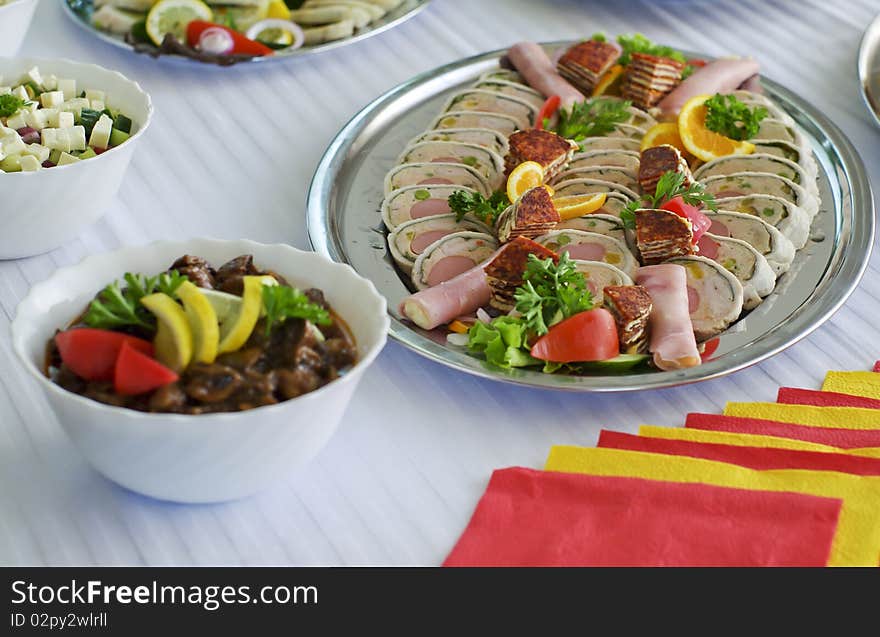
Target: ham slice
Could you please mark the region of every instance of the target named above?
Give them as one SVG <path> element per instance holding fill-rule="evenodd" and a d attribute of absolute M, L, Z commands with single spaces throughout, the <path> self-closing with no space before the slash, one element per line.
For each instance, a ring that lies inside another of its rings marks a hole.
<path fill-rule="evenodd" d="M 672 264 L 660 264 L 640 268 L 635 281 L 647 289 L 652 298 L 653 308 L 649 318 L 650 336 L 649 349 L 653 355 L 655 365 L 662 370 L 674 370 L 700 365 L 701 359 L 697 347 L 689 312 L 689 303 L 686 274 L 683 266 Z"/>
<path fill-rule="evenodd" d="M 582 102 L 587 98 L 558 73 L 553 62 L 541 46 L 532 42 L 521 42 L 512 46 L 508 52 L 507 58 L 514 67 L 526 80 L 531 87 L 540 92 L 547 98 L 558 94 L 561 99 L 561 106 L 566 108 L 577 102 Z"/>
<path fill-rule="evenodd" d="M 404 299 L 399 306 L 400 313 L 408 318 L 421 328 L 429 330 L 448 322 L 459 316 L 468 314 L 489 303 L 492 294 L 485 273 L 481 264 L 437 285 L 418 292 Z"/>
<path fill-rule="evenodd" d="M 732 92 L 759 72 L 759 65 L 753 58 L 722 58 L 709 63 L 703 67 L 699 68 L 657 104 L 665 115 L 675 116 L 688 99 L 698 95 Z"/>

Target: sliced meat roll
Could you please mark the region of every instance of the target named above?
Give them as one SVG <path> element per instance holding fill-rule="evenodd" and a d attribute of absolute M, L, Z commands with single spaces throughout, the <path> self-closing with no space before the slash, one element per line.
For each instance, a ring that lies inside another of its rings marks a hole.
<path fill-rule="evenodd" d="M 558 230 L 568 229 L 573 230 L 579 230 L 601 234 L 612 237 L 626 244 L 626 231 L 619 217 L 593 212 L 577 218 L 569 219 L 560 222 L 555 229 Z"/>
<path fill-rule="evenodd" d="M 766 140 L 783 140 L 791 142 L 800 147 L 807 147 L 808 143 L 802 132 L 797 127 L 782 120 L 768 117 L 761 121 L 758 133 L 748 141 L 755 143 Z"/>
<path fill-rule="evenodd" d="M 716 198 L 716 203 L 720 210 L 733 211 L 757 217 L 774 227 L 792 242 L 796 250 L 803 248 L 808 240 L 811 223 L 811 219 L 803 209 L 787 200 L 769 195 L 746 195 L 748 196 L 726 197 Z"/>
<path fill-rule="evenodd" d="M 463 231 L 447 235 L 429 245 L 416 259 L 412 269 L 412 280 L 417 290 L 435 286 L 467 271 L 490 258 L 500 245 L 492 235 L 478 232 Z"/>
<path fill-rule="evenodd" d="M 462 190 L 470 192 L 478 192 L 474 189 L 455 185 L 414 185 L 400 188 L 395 190 L 384 199 L 381 210 L 383 220 L 387 228 L 392 231 L 401 225 L 412 220 L 441 215 L 449 214 L 451 210 L 448 204 L 448 197 L 457 191 Z"/>
<path fill-rule="evenodd" d="M 647 131 L 647 129 L 642 127 L 629 124 L 618 124 L 612 132 L 607 135 L 607 137 L 620 137 L 638 141 L 639 144 Z"/>
<path fill-rule="evenodd" d="M 705 178 L 702 182 L 706 190 L 717 198 L 723 198 L 750 195 L 769 195 L 782 198 L 802 208 L 811 221 L 817 215 L 819 203 L 818 198 L 813 195 L 801 186 L 786 178 L 775 174 L 755 172 L 740 172 L 727 175 L 719 175 Z"/>
<path fill-rule="evenodd" d="M 588 166 L 580 168 L 570 168 L 559 174 L 555 179 L 555 183 L 559 183 L 573 179 L 596 179 L 620 185 L 632 192 L 638 192 L 640 187 L 637 173 L 633 171 L 618 167 L 608 166 Z"/>
<path fill-rule="evenodd" d="M 592 178 L 578 177 L 564 180 L 558 180 L 553 186 L 556 196 L 582 194 L 589 194 L 599 192 L 607 192 L 609 196 L 613 195 L 625 198 L 629 201 L 638 199 L 639 195 L 631 189 L 614 182 Z"/>
<path fill-rule="evenodd" d="M 749 244 L 741 240 L 704 233 L 698 242 L 699 255 L 711 259 L 733 274 L 743 286 L 743 309 L 750 310 L 760 304 L 763 299 L 774 290 L 776 279 L 775 274 L 765 258 Z"/>
<path fill-rule="evenodd" d="M 505 136 L 509 136 L 521 127 L 517 118 L 501 113 L 491 113 L 475 111 L 454 111 L 441 114 L 432 124 L 431 129 L 438 130 L 445 130 L 465 128 L 481 128 L 495 131 Z"/>
<path fill-rule="evenodd" d="M 458 163 L 467 165 L 481 174 L 487 181 L 491 189 L 495 190 L 501 183 L 504 173 L 504 158 L 491 150 L 478 145 L 456 142 L 438 141 L 434 142 L 421 142 L 406 148 L 398 159 L 397 164 L 434 163 Z"/>
<path fill-rule="evenodd" d="M 797 164 L 809 175 L 811 179 L 815 180 L 818 175 L 818 165 L 812 152 L 809 147 L 801 147 L 792 142 L 784 140 L 766 140 L 755 143 L 755 154 L 765 154 L 784 158 Z"/>
<path fill-rule="evenodd" d="M 687 291 L 690 317 L 696 339 L 701 342 L 721 333 L 741 315 L 743 307 L 743 289 L 739 280 L 719 264 L 707 258 L 699 256 L 681 256 L 672 259 L 666 263 L 684 265 L 687 281 Z"/>
<path fill-rule="evenodd" d="M 702 165 L 694 172 L 694 177 L 699 181 L 715 176 L 742 173 L 771 173 L 786 178 L 803 187 L 814 197 L 818 197 L 818 188 L 815 178 L 807 173 L 799 164 L 784 158 L 768 154 L 760 153 L 745 155 L 734 155 L 718 158 Z"/>
<path fill-rule="evenodd" d="M 460 185 L 477 191 L 488 197 L 492 190 L 486 178 L 473 168 L 464 164 L 433 162 L 405 164 L 396 166 L 386 175 L 384 189 L 386 196 L 396 190 L 406 186 L 421 185 Z"/>
<path fill-rule="evenodd" d="M 641 138 L 631 138 L 616 136 L 618 137 L 589 137 L 579 142 L 581 148 L 583 152 L 587 152 L 595 150 L 620 150 L 631 151 L 636 153 L 640 153 Z"/>
<path fill-rule="evenodd" d="M 507 136 L 492 129 L 480 128 L 461 128 L 457 129 L 432 130 L 428 131 L 411 140 L 407 147 L 424 142 L 454 142 L 477 145 L 489 149 L 502 156 L 507 153 Z"/>
<path fill-rule="evenodd" d="M 396 230 L 388 235 L 388 243 L 393 258 L 400 268 L 406 273 L 410 273 L 416 259 L 434 242 L 446 236 L 457 232 L 470 231 L 485 234 L 491 234 L 491 229 L 484 224 L 467 218 L 457 221 L 455 212 L 444 215 L 429 217 L 413 220 L 398 226 Z"/>
<path fill-rule="evenodd" d="M 482 80 L 502 80 L 519 83 L 520 84 L 526 84 L 525 79 L 517 71 L 509 69 L 499 68 L 483 74 L 479 79 Z"/>
<path fill-rule="evenodd" d="M 624 242 L 609 236 L 596 233 L 577 230 L 555 230 L 534 240 L 557 253 L 567 252 L 571 259 L 589 261 L 600 261 L 614 266 L 633 278 L 638 268 L 638 264 L 635 258 Z"/>
<path fill-rule="evenodd" d="M 538 110 L 543 106 L 545 99 L 542 94 L 528 86 L 520 83 L 512 82 L 501 79 L 494 79 L 490 80 L 480 80 L 472 88 L 479 90 L 486 90 L 516 97 L 530 103 Z"/>
<path fill-rule="evenodd" d="M 577 270 L 584 274 L 588 286 L 593 296 L 593 302 L 596 307 L 603 305 L 603 289 L 609 286 L 632 285 L 633 281 L 631 277 L 619 268 L 603 261 L 591 261 L 574 259 L 574 263 Z"/>
<path fill-rule="evenodd" d="M 738 239 L 747 243 L 764 256 L 774 273 L 777 277 L 789 269 L 796 252 L 793 243 L 776 228 L 757 216 L 735 212 L 720 210 L 714 213 L 705 211 L 712 223 L 709 230 L 713 235 Z"/>
<path fill-rule="evenodd" d="M 519 129 L 525 129 L 530 127 L 534 124 L 534 120 L 539 108 L 520 98 L 491 91 L 472 89 L 466 89 L 450 98 L 443 112 L 471 111 L 499 113 L 508 115 L 516 119 Z"/>
<path fill-rule="evenodd" d="M 632 151 L 599 149 L 575 154 L 569 166 L 569 170 L 573 170 L 595 166 L 620 167 L 638 174 L 640 163 L 640 157 L 638 152 Z"/>
<path fill-rule="evenodd" d="M 623 123 L 647 130 L 649 129 L 658 123 L 656 119 L 648 112 L 635 106 L 632 106 L 628 108 L 632 116 Z"/>

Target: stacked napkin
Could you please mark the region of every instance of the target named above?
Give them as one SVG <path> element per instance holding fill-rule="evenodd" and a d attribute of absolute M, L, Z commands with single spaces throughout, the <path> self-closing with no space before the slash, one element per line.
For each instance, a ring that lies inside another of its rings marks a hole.
<path fill-rule="evenodd" d="M 543 471 L 515 468 L 496 470 L 467 527 L 444 564 L 450 566 L 497 565 L 512 566 L 880 566 L 880 374 L 873 372 L 831 372 L 827 374 L 821 390 L 780 387 L 777 403 L 728 403 L 722 415 L 688 413 L 684 428 L 643 425 L 637 435 L 602 430 L 596 448 L 553 446 Z"/>

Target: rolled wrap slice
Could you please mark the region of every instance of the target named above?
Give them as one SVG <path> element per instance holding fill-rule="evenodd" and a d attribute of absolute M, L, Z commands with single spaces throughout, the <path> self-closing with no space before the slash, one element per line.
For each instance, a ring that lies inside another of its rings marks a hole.
<path fill-rule="evenodd" d="M 464 143 L 448 141 L 430 141 L 417 143 L 408 147 L 403 151 L 398 159 L 397 164 L 429 163 L 460 163 L 471 167 L 484 177 L 493 191 L 500 185 L 504 172 L 504 159 L 495 152 L 485 147 Z"/>
<path fill-rule="evenodd" d="M 805 211 L 797 205 L 779 197 L 767 195 L 748 195 L 744 196 L 716 198 L 716 203 L 720 210 L 733 211 L 757 217 L 775 227 L 787 238 L 791 241 L 796 250 L 803 248 L 809 239 L 811 220 Z"/>
<path fill-rule="evenodd" d="M 596 179 L 620 185 L 631 192 L 638 192 L 640 187 L 637 172 L 620 167 L 614 166 L 593 166 L 571 167 L 561 173 L 551 181 L 552 185 L 573 179 Z"/>
<path fill-rule="evenodd" d="M 480 81 L 487 80 L 502 80 L 522 84 L 526 84 L 526 80 L 521 74 L 514 70 L 505 68 L 497 68 L 483 74 L 479 79 Z"/>
<path fill-rule="evenodd" d="M 385 177 L 384 191 L 386 196 L 403 187 L 417 185 L 459 185 L 475 190 L 486 196 L 490 196 L 491 190 L 486 178 L 473 168 L 464 164 L 439 162 L 424 162 L 420 163 L 396 165 Z"/>
<path fill-rule="evenodd" d="M 775 274 L 763 256 L 746 242 L 736 239 L 714 235 L 708 232 L 698 240 L 699 255 L 713 260 L 735 276 L 740 282 L 743 288 L 743 310 L 751 310 L 758 306 L 774 289 L 776 280 Z"/>
<path fill-rule="evenodd" d="M 618 240 L 626 244 L 626 231 L 620 218 L 616 216 L 594 212 L 575 218 L 564 220 L 557 224 L 555 230 L 578 230 L 606 235 Z"/>
<path fill-rule="evenodd" d="M 719 175 L 705 178 L 702 182 L 706 191 L 711 194 L 717 199 L 749 195 L 769 195 L 782 198 L 802 208 L 811 221 L 818 212 L 819 204 L 819 199 L 801 186 L 786 178 L 775 174 L 752 172 L 739 172 L 726 175 Z"/>
<path fill-rule="evenodd" d="M 556 69 L 555 65 L 542 46 L 532 42 L 521 42 L 513 45 L 506 56 L 512 65 L 525 79 L 529 85 L 547 97 L 559 95 L 561 99 L 561 106 L 567 108 L 575 103 L 583 101 L 587 98 L 559 74 Z"/>
<path fill-rule="evenodd" d="M 491 91 L 516 97 L 532 104 L 535 108 L 540 109 L 543 105 L 546 98 L 539 92 L 525 85 L 519 83 L 498 79 L 491 80 L 480 80 L 472 86 L 476 89 Z"/>
<path fill-rule="evenodd" d="M 702 364 L 697 346 L 690 316 L 686 272 L 682 266 L 674 264 L 660 264 L 640 268 L 636 278 L 636 283 L 646 288 L 651 297 L 653 306 L 649 319 L 649 350 L 653 355 L 654 364 L 660 369 L 666 371 L 692 367 Z"/>
<path fill-rule="evenodd" d="M 623 241 L 601 234 L 576 230 L 557 230 L 539 237 L 534 240 L 557 253 L 567 252 L 572 259 L 588 261 L 599 261 L 615 266 L 631 278 L 635 276 L 638 266 L 636 259 Z"/>
<path fill-rule="evenodd" d="M 700 343 L 721 333 L 741 315 L 743 308 L 743 288 L 739 280 L 719 264 L 707 258 L 699 256 L 681 256 L 668 260 L 668 264 L 684 266 L 687 283 L 687 294 L 688 308 L 695 338 Z M 657 299 L 652 292 L 652 298 Z"/>
<path fill-rule="evenodd" d="M 490 113 L 478 111 L 451 111 L 442 114 L 434 120 L 430 128 L 436 130 L 444 130 L 464 128 L 484 128 L 498 132 L 506 137 L 520 129 L 519 122 L 515 117 L 500 113 Z"/>
<path fill-rule="evenodd" d="M 474 89 L 465 89 L 451 97 L 442 111 L 446 112 L 469 111 L 488 112 L 506 114 L 516 119 L 519 129 L 530 128 L 539 109 L 530 103 L 519 98 L 490 91 Z"/>
<path fill-rule="evenodd" d="M 633 281 L 630 276 L 618 268 L 605 262 L 598 261 L 572 260 L 578 271 L 584 274 L 587 284 L 593 296 L 593 302 L 596 307 L 603 306 L 603 291 L 606 286 L 632 285 Z"/>
<path fill-rule="evenodd" d="M 407 146 L 425 142 L 456 142 L 475 145 L 487 148 L 503 156 L 507 151 L 508 145 L 507 136 L 492 129 L 480 128 L 455 128 L 442 130 L 433 130 L 423 133 L 412 140 Z"/>
<path fill-rule="evenodd" d="M 715 60 L 698 69 L 689 77 L 682 82 L 658 103 L 660 110 L 668 116 L 676 116 L 682 107 L 689 99 L 698 95 L 721 93 L 727 93 L 736 89 L 744 82 L 759 72 L 759 64 L 751 58 L 735 58 L 731 57 Z"/>
<path fill-rule="evenodd" d="M 469 231 L 461 231 L 444 236 L 425 248 L 415 261 L 412 270 L 412 280 L 417 289 L 423 289 L 434 286 L 453 278 L 490 258 L 499 245 L 495 237 L 488 234 Z"/>
<path fill-rule="evenodd" d="M 575 154 L 569 165 L 569 170 L 577 170 L 589 167 L 596 167 L 600 166 L 613 167 L 620 167 L 637 174 L 640 166 L 640 154 L 635 151 L 614 150 L 604 149 L 599 149 Z"/>
<path fill-rule="evenodd" d="M 794 125 L 789 124 L 785 121 L 768 117 L 764 119 L 760 122 L 758 133 L 753 137 L 749 141 L 755 144 L 765 141 L 774 140 L 783 140 L 788 141 L 802 148 L 808 148 L 809 144 L 802 132 Z"/>
<path fill-rule="evenodd" d="M 640 139 L 634 139 L 623 137 L 589 137 L 578 142 L 583 152 L 588 152 L 598 150 L 621 150 L 639 153 L 641 143 Z"/>
<path fill-rule="evenodd" d="M 802 147 L 793 142 L 785 140 L 762 140 L 754 144 L 756 154 L 764 154 L 780 157 L 796 163 L 814 180 L 818 178 L 818 165 L 813 155 L 812 150 L 808 147 Z"/>
<path fill-rule="evenodd" d="M 814 197 L 818 197 L 818 187 L 814 176 L 808 174 L 806 170 L 798 164 L 782 157 L 760 153 L 745 155 L 733 155 L 719 158 L 701 165 L 694 173 L 694 177 L 698 182 L 713 176 L 728 175 L 739 173 L 771 173 L 786 178 L 803 187 Z"/>
<path fill-rule="evenodd" d="M 742 213 L 723 210 L 715 212 L 705 212 L 712 224 L 709 229 L 712 234 L 724 237 L 730 237 L 744 241 L 762 254 L 777 277 L 788 270 L 795 256 L 795 248 L 791 241 L 782 234 L 778 229 L 756 216 Z"/>
<path fill-rule="evenodd" d="M 387 228 L 392 231 L 402 224 L 417 219 L 448 214 L 452 212 L 448 204 L 448 197 L 457 191 L 465 191 L 471 193 L 477 192 L 475 189 L 457 185 L 413 185 L 396 189 L 384 199 L 381 208 L 382 218 Z"/>
<path fill-rule="evenodd" d="M 393 232 L 388 235 L 388 243 L 393 258 L 400 268 L 406 273 L 410 273 L 416 259 L 433 243 L 443 237 L 457 232 L 468 231 L 490 234 L 492 230 L 483 223 L 465 218 L 460 221 L 456 221 L 456 213 L 427 217 L 413 220 L 398 226 Z"/>
<path fill-rule="evenodd" d="M 577 177 L 569 179 L 560 179 L 553 184 L 553 188 L 556 194 L 554 196 L 581 194 L 590 194 L 600 192 L 604 192 L 610 195 L 614 195 L 625 198 L 629 201 L 637 200 L 640 196 L 631 189 L 618 183 L 600 179 L 584 177 Z"/>

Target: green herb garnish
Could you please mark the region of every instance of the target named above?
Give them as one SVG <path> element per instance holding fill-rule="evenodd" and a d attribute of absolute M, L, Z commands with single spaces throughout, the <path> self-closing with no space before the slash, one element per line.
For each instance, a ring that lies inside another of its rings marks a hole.
<path fill-rule="evenodd" d="M 522 314 L 528 331 L 538 335 L 546 334 L 550 326 L 577 313 L 592 309 L 593 305 L 592 295 L 586 284 L 586 279 L 566 253 L 562 253 L 557 264 L 550 258 L 542 260 L 531 254 L 523 276 L 524 284 L 515 291 L 516 310 Z"/>
<path fill-rule="evenodd" d="M 28 102 L 15 95 L 9 94 L 0 95 L 0 117 L 11 117 L 16 114 L 19 110 L 25 106 Z"/>
<path fill-rule="evenodd" d="M 767 109 L 761 106 L 750 107 L 732 95 L 716 94 L 705 102 L 707 110 L 705 124 L 708 129 L 731 139 L 742 141 L 750 139 L 759 133 L 760 123 L 768 114 Z"/>
<path fill-rule="evenodd" d="M 576 141 L 581 141 L 588 137 L 603 136 L 614 131 L 618 124 L 628 121 L 632 115 L 629 110 L 632 102 L 600 97 L 573 104 L 570 110 L 560 110 L 558 123 L 555 132 L 562 137 Z"/>
<path fill-rule="evenodd" d="M 620 216 L 623 224 L 627 229 L 635 229 L 635 211 L 642 208 L 655 209 L 672 199 L 680 196 L 685 203 L 700 208 L 708 208 L 714 212 L 718 209 L 713 195 L 705 191 L 703 185 L 697 182 L 685 187 L 684 183 L 685 177 L 684 173 L 673 171 L 668 171 L 659 178 L 653 195 L 644 195 L 640 198 L 627 204 Z"/>
<path fill-rule="evenodd" d="M 104 288 L 97 298 L 92 301 L 83 321 L 88 326 L 101 329 L 114 329 L 130 326 L 139 327 L 151 331 L 155 329 L 155 318 L 140 302 L 142 298 L 155 292 L 164 293 L 174 298 L 177 290 L 187 278 L 175 270 L 151 277 L 140 274 L 125 273 L 124 278 L 125 287 L 121 286 L 119 281 L 115 281 Z"/>
<path fill-rule="evenodd" d="M 675 49 L 667 46 L 656 44 L 640 33 L 628 35 L 618 35 L 617 42 L 622 46 L 622 53 L 617 63 L 625 66 L 631 62 L 631 55 L 634 53 L 641 53 L 661 57 L 669 58 L 682 63 L 687 61 L 684 55 Z"/>
<path fill-rule="evenodd" d="M 452 193 L 448 198 L 448 204 L 450 208 L 456 215 L 456 221 L 461 221 L 468 213 L 490 226 L 494 224 L 495 219 L 511 204 L 504 191 L 495 191 L 488 199 L 479 193 L 459 190 Z"/>
<path fill-rule="evenodd" d="M 528 332 L 526 324 L 522 318 L 509 316 L 501 316 L 494 319 L 489 324 L 478 321 L 469 329 L 467 347 L 472 352 L 484 354 L 487 362 L 504 368 L 523 367 L 538 364 L 542 362 L 530 356 L 527 340 Z"/>
<path fill-rule="evenodd" d="M 319 325 L 329 325 L 331 321 L 328 310 L 313 302 L 300 289 L 279 285 L 263 286 L 262 291 L 263 305 L 266 313 L 265 320 L 267 337 L 275 325 L 279 325 L 289 318 L 297 318 L 307 320 Z"/>

